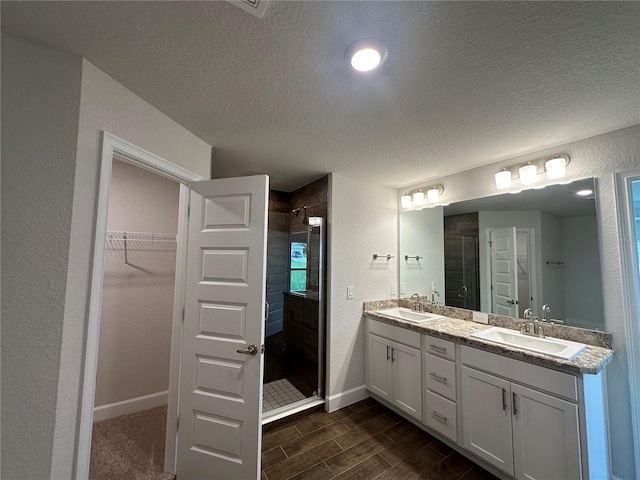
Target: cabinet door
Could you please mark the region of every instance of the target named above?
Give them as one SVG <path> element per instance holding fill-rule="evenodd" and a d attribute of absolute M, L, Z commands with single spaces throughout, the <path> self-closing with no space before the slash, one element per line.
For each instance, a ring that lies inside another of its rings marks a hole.
<path fill-rule="evenodd" d="M 512 384 L 512 399 L 515 403 L 513 422 L 513 441 L 516 478 L 532 480 L 571 479 L 582 479 L 581 469 L 580 446 L 577 405 L 528 388 Z"/>
<path fill-rule="evenodd" d="M 394 404 L 400 408 L 405 412 L 418 420 L 422 420 L 422 397 L 421 354 L 420 350 L 393 342 L 392 345 L 392 352 Z"/>
<path fill-rule="evenodd" d="M 392 373 L 391 350 L 391 342 L 385 339 L 369 333 L 368 336 L 368 377 L 367 381 L 369 390 L 386 400 L 392 403 Z"/>
<path fill-rule="evenodd" d="M 513 453 L 511 419 L 510 382 L 466 367 L 462 367 L 463 435 L 463 446 L 470 451 L 486 461 L 513 476 Z M 538 461 L 544 461 L 543 457 Z"/>

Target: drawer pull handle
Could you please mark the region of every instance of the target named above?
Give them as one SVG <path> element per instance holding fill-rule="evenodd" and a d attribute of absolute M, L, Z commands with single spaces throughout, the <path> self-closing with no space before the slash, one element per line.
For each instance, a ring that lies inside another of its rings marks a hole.
<path fill-rule="evenodd" d="M 518 410 L 516 404 L 517 395 L 514 391 L 512 394 L 512 408 L 513 414 L 515 417 L 518 413 Z"/>
<path fill-rule="evenodd" d="M 391 359 L 393 363 L 396 360 L 394 356 L 394 353 L 395 349 L 393 346 L 391 349 Z"/>
<path fill-rule="evenodd" d="M 443 416 L 432 410 L 432 411 L 429 412 L 431 415 L 444 422 L 448 422 L 448 418 L 445 416 Z"/>
<path fill-rule="evenodd" d="M 431 371 L 430 376 L 434 379 L 444 383 L 447 383 L 447 378 L 439 375 Z"/>
<path fill-rule="evenodd" d="M 502 397 L 503 407 L 503 411 L 506 411 L 507 409 L 506 392 L 506 391 L 503 387 L 502 392 Z"/>
<path fill-rule="evenodd" d="M 389 360 L 390 356 L 389 352 L 390 348 L 390 347 L 388 344 L 386 347 L 386 359 Z"/>
<path fill-rule="evenodd" d="M 442 352 L 446 352 L 448 348 L 439 346 L 437 345 L 431 344 L 428 346 L 432 349 L 437 350 Z"/>

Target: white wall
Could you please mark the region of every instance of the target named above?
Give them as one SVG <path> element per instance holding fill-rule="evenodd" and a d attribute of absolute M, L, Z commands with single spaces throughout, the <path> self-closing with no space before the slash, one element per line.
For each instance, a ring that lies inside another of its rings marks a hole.
<path fill-rule="evenodd" d="M 612 472 L 615 477 L 627 480 L 636 479 L 640 473 L 636 474 L 634 463 L 631 406 L 631 393 L 629 389 L 629 355 L 626 334 L 627 323 L 638 320 L 625 318 L 623 306 L 621 268 L 620 243 L 614 184 L 615 172 L 640 171 L 640 124 L 631 127 L 564 145 L 550 148 L 516 158 L 506 159 L 497 163 L 439 179 L 429 179 L 427 183 L 414 185 L 397 191 L 397 206 L 402 192 L 438 183 L 444 185 L 445 189 L 440 201 L 448 203 L 504 193 L 495 189 L 494 174 L 502 168 L 552 156 L 558 153 L 567 153 L 571 160 L 567 170 L 567 180 L 575 180 L 590 177 L 597 178 L 597 207 L 599 242 L 606 330 L 613 334 L 614 358 L 607 368 L 609 434 L 611 441 Z M 633 398 L 637 402 L 637 395 L 634 391 Z"/>
<path fill-rule="evenodd" d="M 96 375 L 95 407 L 166 391 L 168 387 L 175 276 L 176 243 L 149 243 L 133 241 L 128 242 L 128 264 L 124 264 L 124 243 L 119 241 L 108 241 L 106 245 L 97 376 Z M 178 183 L 129 164 L 115 161 L 113 167 L 109 198 L 107 230 L 115 231 L 177 234 L 179 187 Z"/>
<path fill-rule="evenodd" d="M 405 298 L 415 293 L 430 297 L 432 290 L 432 282 L 436 282 L 436 289 L 441 295 L 435 299 L 444 305 L 445 286 L 444 265 L 444 224 L 442 207 L 436 207 L 404 212 L 399 217 L 400 244 L 398 261 L 400 268 L 400 297 Z M 405 260 L 405 255 L 424 257 L 419 261 L 413 259 Z"/>
<path fill-rule="evenodd" d="M 67 53 L 44 47 L 2 34 L 2 92 L 2 325 L 1 329 L 2 347 L 2 421 L 2 478 L 49 478 L 54 431 L 65 304 L 65 291 L 69 254 L 69 239 L 80 100 L 81 60 Z"/>
<path fill-rule="evenodd" d="M 595 216 L 580 216 L 562 218 L 562 231 L 563 257 L 565 264 L 563 268 L 565 301 L 565 313 L 568 323 L 594 329 L 598 327 L 604 314 L 604 308 L 602 294 L 602 281 L 600 277 L 601 267 L 598 252 L 597 222 Z"/>
<path fill-rule="evenodd" d="M 211 150 L 209 146 L 89 63 L 77 57 L 17 38 L 2 35 L 3 216 L 3 252 L 2 393 L 2 476 L 9 478 L 72 478 L 77 438 L 78 415 L 88 302 L 102 130 L 105 130 L 208 179 L 210 170 Z"/>
<path fill-rule="evenodd" d="M 562 232 L 562 225 L 561 218 L 541 212 L 541 235 L 542 239 L 541 252 L 542 284 L 542 294 L 537 306 L 537 314 L 541 316 L 540 306 L 545 304 L 549 305 L 551 310 L 551 317 L 554 318 L 566 319 L 565 311 L 564 278 L 564 267 L 549 265 L 545 262 L 561 262 L 566 263 L 563 257 Z"/>
<path fill-rule="evenodd" d="M 535 263 L 529 266 L 535 272 L 536 293 L 537 297 L 534 302 L 534 313 L 538 316 L 540 304 L 540 292 L 542 292 L 541 275 L 541 255 L 539 254 L 541 246 L 541 220 L 539 211 L 483 211 L 478 213 L 479 233 L 479 255 L 480 297 L 481 311 L 490 312 L 492 303 L 490 289 L 491 282 L 490 275 L 490 259 L 487 252 L 488 238 L 488 230 L 493 229 L 511 227 L 530 229 L 535 229 L 534 237 L 536 253 Z"/>
<path fill-rule="evenodd" d="M 331 404 L 332 398 L 350 390 L 364 386 L 364 352 L 365 348 L 363 316 L 363 302 L 367 301 L 392 298 L 389 292 L 390 284 L 397 282 L 398 220 L 395 189 L 380 186 L 345 177 L 334 173 L 330 178 L 328 243 L 329 247 L 328 270 L 330 282 L 328 296 L 328 368 L 327 395 Z M 373 253 L 382 255 L 390 254 L 395 257 L 388 261 L 384 259 L 372 260 Z M 347 299 L 347 286 L 354 286 L 354 299 Z"/>

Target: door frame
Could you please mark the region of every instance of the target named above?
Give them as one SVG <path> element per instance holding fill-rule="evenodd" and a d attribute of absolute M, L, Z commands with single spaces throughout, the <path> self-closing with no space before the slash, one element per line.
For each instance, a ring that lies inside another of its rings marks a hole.
<path fill-rule="evenodd" d="M 637 322 L 640 322 L 640 285 L 637 280 L 639 276 L 636 247 L 633 243 L 635 229 L 634 218 L 630 213 L 632 208 L 630 185 L 630 180 L 640 178 L 640 170 L 615 174 L 615 185 L 616 207 L 618 217 L 621 264 L 623 307 L 628 350 L 627 367 L 629 371 L 629 388 L 630 392 L 638 391 L 640 387 L 640 368 L 637 363 L 640 358 L 640 329 Z M 636 472 L 640 472 L 640 398 L 630 394 L 632 425 L 632 433 L 634 440 L 634 460 Z M 612 465 L 610 459 L 608 465 Z"/>
<path fill-rule="evenodd" d="M 106 237 L 108 205 L 113 160 L 117 159 L 180 183 L 178 230 L 177 235 L 176 266 L 171 351 L 168 408 L 167 419 L 176 419 L 172 423 L 177 426 L 179 373 L 184 299 L 186 246 L 189 196 L 191 182 L 203 180 L 201 176 L 196 174 L 132 144 L 103 130 L 101 160 L 96 217 L 88 316 L 82 379 L 75 475 L 75 479 L 82 480 L 88 478 L 89 472 L 98 354 L 101 308 L 103 289 L 104 261 Z M 176 435 L 168 436 L 165 451 L 165 468 L 175 473 Z M 166 452 L 174 452 L 171 457 Z"/>

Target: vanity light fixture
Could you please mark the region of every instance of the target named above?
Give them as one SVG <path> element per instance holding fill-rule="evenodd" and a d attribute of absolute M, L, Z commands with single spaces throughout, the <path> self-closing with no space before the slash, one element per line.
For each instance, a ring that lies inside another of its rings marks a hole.
<path fill-rule="evenodd" d="M 541 159 L 528 162 L 524 165 L 511 167 L 505 167 L 495 174 L 495 180 L 496 188 L 500 190 L 512 188 L 512 178 L 519 179 L 520 185 L 525 186 L 531 185 L 535 183 L 539 180 L 538 170 L 543 169 L 546 174 L 548 180 L 556 180 L 564 178 L 566 174 L 566 168 L 570 161 L 568 156 L 564 154 L 559 154 L 550 159 Z M 570 182 L 558 182 L 562 184 L 571 183 Z M 544 188 L 544 186 L 534 187 L 535 188 Z M 517 170 L 517 176 L 513 177 Z"/>
<path fill-rule="evenodd" d="M 566 174 L 566 166 L 568 163 L 568 157 L 556 155 L 555 157 L 545 162 L 545 167 L 547 178 L 551 180 L 563 178 Z"/>
<path fill-rule="evenodd" d="M 431 186 L 427 191 L 427 199 L 429 203 L 436 203 L 438 200 L 444 189 L 442 185 L 434 185 L 436 186 Z"/>
<path fill-rule="evenodd" d="M 419 209 L 427 207 L 435 207 L 438 200 L 444 189 L 442 185 L 437 185 L 426 188 L 421 188 L 406 192 L 400 197 L 400 202 L 401 208 L 406 209 L 414 208 Z"/>
<path fill-rule="evenodd" d="M 495 183 L 497 189 L 506 189 L 511 187 L 511 183 L 512 175 L 510 169 L 504 168 L 495 174 Z"/>
<path fill-rule="evenodd" d="M 355 42 L 348 47 L 345 53 L 345 58 L 350 65 L 356 70 L 360 72 L 367 72 L 375 69 L 383 64 L 387 57 L 388 51 L 385 45 L 377 39 L 363 39 Z"/>
<path fill-rule="evenodd" d="M 520 178 L 520 183 L 523 185 L 529 185 L 535 183 L 537 180 L 537 166 L 529 162 L 518 169 L 519 174 Z"/>

